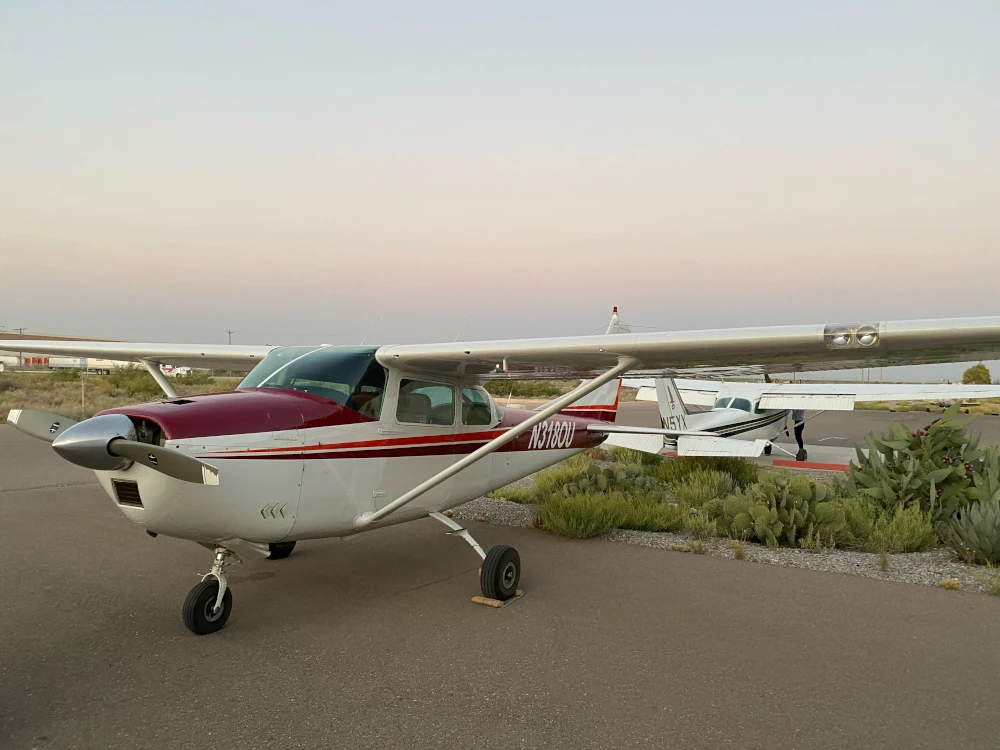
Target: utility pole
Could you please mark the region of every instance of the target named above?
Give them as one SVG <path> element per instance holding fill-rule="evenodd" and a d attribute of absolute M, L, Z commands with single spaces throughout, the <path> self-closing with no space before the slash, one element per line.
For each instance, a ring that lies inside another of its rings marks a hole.
<path fill-rule="evenodd" d="M 11 330 L 17 331 L 19 339 L 23 339 L 23 334 L 26 329 L 25 327 L 18 327 Z M 18 353 L 19 364 L 19 368 L 23 368 L 24 364 L 24 356 L 22 351 Z"/>
<path fill-rule="evenodd" d="M 232 335 L 236 332 L 232 329 L 227 329 L 228 338 L 228 342 L 230 346 L 232 343 Z"/>

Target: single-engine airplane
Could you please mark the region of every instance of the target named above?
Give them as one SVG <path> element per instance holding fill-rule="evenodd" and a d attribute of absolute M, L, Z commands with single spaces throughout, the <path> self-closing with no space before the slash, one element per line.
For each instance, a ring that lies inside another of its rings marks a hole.
<path fill-rule="evenodd" d="M 0 341 L 0 350 L 101 357 L 139 362 L 147 368 L 168 398 L 157 402 L 113 409 L 79 422 L 46 412 L 12 409 L 7 421 L 23 432 L 48 441 L 61 457 L 92 470 L 121 512 L 148 532 L 194 541 L 214 550 L 213 567 L 187 596 L 182 608 L 183 623 L 196 635 L 221 630 L 231 614 L 233 597 L 224 572 L 230 554 L 247 546 L 273 558 L 287 557 L 298 540 L 345 536 L 423 517 L 434 518 L 472 546 L 482 559 L 479 582 L 484 596 L 502 600 L 514 596 L 522 573 L 519 554 L 509 546 L 499 544 L 487 552 L 444 511 L 599 444 L 611 433 L 678 435 L 678 431 L 614 426 L 620 377 L 690 376 L 723 370 L 739 375 L 989 359 L 1000 357 L 1000 317 L 628 334 L 611 328 L 603 335 L 415 345 L 280 347 L 62 341 Z M 501 408 L 480 385 L 485 379 L 587 378 L 572 391 L 533 411 Z M 250 371 L 234 392 L 180 398 L 159 365 Z M 684 437 L 718 437 L 694 429 Z"/>
<path fill-rule="evenodd" d="M 680 455 L 752 457 L 771 453 L 773 441 L 791 427 L 790 410 L 853 410 L 856 402 L 895 401 L 902 400 L 936 402 L 1000 397 L 1000 385 L 830 383 L 811 384 L 758 382 L 723 382 L 706 380 L 655 378 L 651 379 L 624 379 L 627 385 L 638 388 L 636 401 L 657 401 L 664 433 L 659 440 L 654 435 L 622 433 L 610 436 L 607 443 L 655 453 L 676 453 Z M 689 405 L 713 407 L 708 412 L 690 412 Z M 804 461 L 808 454 L 802 449 L 795 457 Z M 701 436 L 691 435 L 692 431 L 711 434 Z"/>

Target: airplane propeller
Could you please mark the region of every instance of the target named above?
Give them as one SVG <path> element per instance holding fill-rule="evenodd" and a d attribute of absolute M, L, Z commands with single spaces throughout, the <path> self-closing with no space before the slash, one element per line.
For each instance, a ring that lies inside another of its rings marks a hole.
<path fill-rule="evenodd" d="M 68 428 L 78 424 L 77 421 L 44 411 L 38 410 L 29 410 L 11 409 L 6 420 L 18 430 L 38 439 L 51 442 Z"/>
<path fill-rule="evenodd" d="M 127 416 L 120 414 L 102 415 L 78 422 L 48 412 L 32 410 L 11 410 L 8 420 L 15 428 L 31 436 L 51 443 L 54 450 L 64 459 L 79 466 L 98 471 L 124 470 L 134 462 L 176 479 L 197 484 L 219 485 L 218 468 L 177 450 L 138 441 L 134 426 Z"/>

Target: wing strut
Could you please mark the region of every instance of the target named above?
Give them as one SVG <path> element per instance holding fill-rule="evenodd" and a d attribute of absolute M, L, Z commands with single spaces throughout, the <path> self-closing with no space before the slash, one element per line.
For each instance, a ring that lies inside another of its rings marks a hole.
<path fill-rule="evenodd" d="M 448 479 L 474 463 L 505 445 L 563 409 L 615 378 L 635 365 L 638 360 L 630 357 L 619 357 L 617 365 L 599 376 L 585 382 L 572 391 L 553 401 L 546 407 L 519 424 L 479 448 L 444 470 L 426 480 L 377 511 L 360 514 L 354 521 L 354 529 L 363 529 L 375 523 Z"/>
<path fill-rule="evenodd" d="M 176 399 L 180 397 L 169 381 L 160 369 L 159 364 L 143 358 L 141 362 L 154 379 L 159 387 L 163 390 L 167 397 L 171 399 Z"/>

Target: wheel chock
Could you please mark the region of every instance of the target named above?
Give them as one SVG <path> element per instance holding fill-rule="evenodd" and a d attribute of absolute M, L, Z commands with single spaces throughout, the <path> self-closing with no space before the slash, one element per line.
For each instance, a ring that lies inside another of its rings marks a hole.
<path fill-rule="evenodd" d="M 522 597 L 525 592 L 519 589 L 515 592 L 514 596 L 506 600 L 499 600 L 482 596 L 475 596 L 470 600 L 475 603 L 494 608 L 502 608 Z"/>

